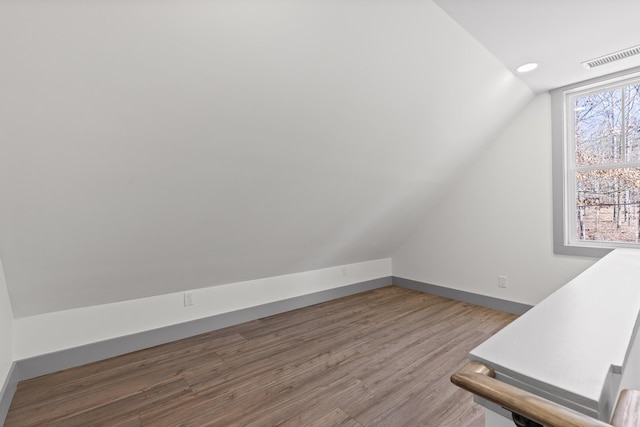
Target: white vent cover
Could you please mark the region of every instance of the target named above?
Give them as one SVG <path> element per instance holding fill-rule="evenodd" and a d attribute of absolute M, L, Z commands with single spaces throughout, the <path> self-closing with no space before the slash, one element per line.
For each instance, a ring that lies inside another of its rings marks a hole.
<path fill-rule="evenodd" d="M 587 61 L 583 62 L 582 65 L 587 69 L 602 65 L 626 58 L 635 55 L 640 54 L 640 45 L 630 48 L 606 55 Z"/>

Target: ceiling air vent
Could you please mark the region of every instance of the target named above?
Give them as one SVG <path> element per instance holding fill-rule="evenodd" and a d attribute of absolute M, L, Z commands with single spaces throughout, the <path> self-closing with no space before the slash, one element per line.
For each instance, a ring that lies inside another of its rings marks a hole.
<path fill-rule="evenodd" d="M 586 69 L 590 69 L 594 67 L 602 65 L 616 61 L 635 55 L 640 54 L 640 45 L 634 47 L 606 55 L 587 61 L 583 62 L 582 64 Z"/>

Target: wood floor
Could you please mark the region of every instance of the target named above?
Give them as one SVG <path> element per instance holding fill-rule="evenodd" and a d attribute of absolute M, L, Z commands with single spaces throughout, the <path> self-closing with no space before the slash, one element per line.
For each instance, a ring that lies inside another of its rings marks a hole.
<path fill-rule="evenodd" d="M 453 386 L 449 380 L 450 375 L 464 364 L 468 351 L 513 320 L 516 316 L 398 287 L 390 286 L 219 330 L 202 335 L 22 382 L 18 386 L 5 426 L 266 426 L 327 427 L 394 426 L 483 427 L 484 411 L 472 402 L 471 395 Z"/>

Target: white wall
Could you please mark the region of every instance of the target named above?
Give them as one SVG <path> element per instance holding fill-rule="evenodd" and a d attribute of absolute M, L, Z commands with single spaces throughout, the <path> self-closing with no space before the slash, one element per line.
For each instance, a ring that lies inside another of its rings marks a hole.
<path fill-rule="evenodd" d="M 533 305 L 537 303 L 591 265 L 596 259 L 553 255 L 552 239 L 552 199 L 550 98 L 549 94 L 540 94 L 511 122 L 469 169 L 461 175 L 457 184 L 425 218 L 421 226 L 393 255 L 393 270 L 395 276 Z M 497 286 L 497 275 L 508 276 L 508 289 L 502 289 Z"/>
<path fill-rule="evenodd" d="M 17 360 L 93 343 L 221 314 L 358 283 L 391 276 L 391 259 L 377 260 L 294 274 L 193 290 L 194 306 L 184 307 L 182 292 L 140 299 L 19 318 L 15 319 L 15 356 Z"/>
<path fill-rule="evenodd" d="M 528 88 L 433 2 L 408 0 L 250 0 L 218 1 L 0 0 L 0 130 L 0 246 L 15 317 L 122 301 L 384 258 L 414 229 L 437 193 L 533 95 Z"/>
<path fill-rule="evenodd" d="M 0 261 L 0 389 L 7 376 L 11 365 L 14 359 L 13 351 L 14 347 L 13 324 L 14 322 L 12 310 L 7 290 L 5 278 L 1 260 Z"/>
<path fill-rule="evenodd" d="M 636 330 L 635 335 L 630 345 L 623 369 L 621 377 L 619 378 L 620 382 L 617 388 L 609 391 L 613 396 L 612 402 L 616 402 L 612 406 L 614 409 L 621 392 L 626 389 L 633 390 L 640 390 L 640 330 Z M 637 321 L 637 328 L 640 329 L 640 317 Z"/>

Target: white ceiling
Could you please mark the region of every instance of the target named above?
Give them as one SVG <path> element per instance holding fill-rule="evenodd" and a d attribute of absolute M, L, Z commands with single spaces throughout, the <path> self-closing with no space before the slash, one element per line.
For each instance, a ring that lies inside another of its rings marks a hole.
<path fill-rule="evenodd" d="M 432 1 L 371 0 L 350 2 L 322 0 L 218 1 L 77 0 L 47 1 L 0 0 L 0 254 L 15 317 L 20 317 L 389 257 L 395 247 L 420 224 L 427 210 L 495 135 L 533 96 L 530 90 Z M 457 56 L 442 48 L 442 39 Z M 464 67 L 470 59 L 478 69 Z"/>
<path fill-rule="evenodd" d="M 584 69 L 581 62 L 635 46 L 640 44 L 640 26 L 637 21 L 640 14 L 640 1 L 635 0 L 436 0 L 434 1 L 510 69 L 514 72 L 519 65 L 529 62 L 540 63 L 537 70 L 518 76 L 535 92 L 541 92 L 618 71 L 640 66 L 640 55 L 588 70 Z"/>

